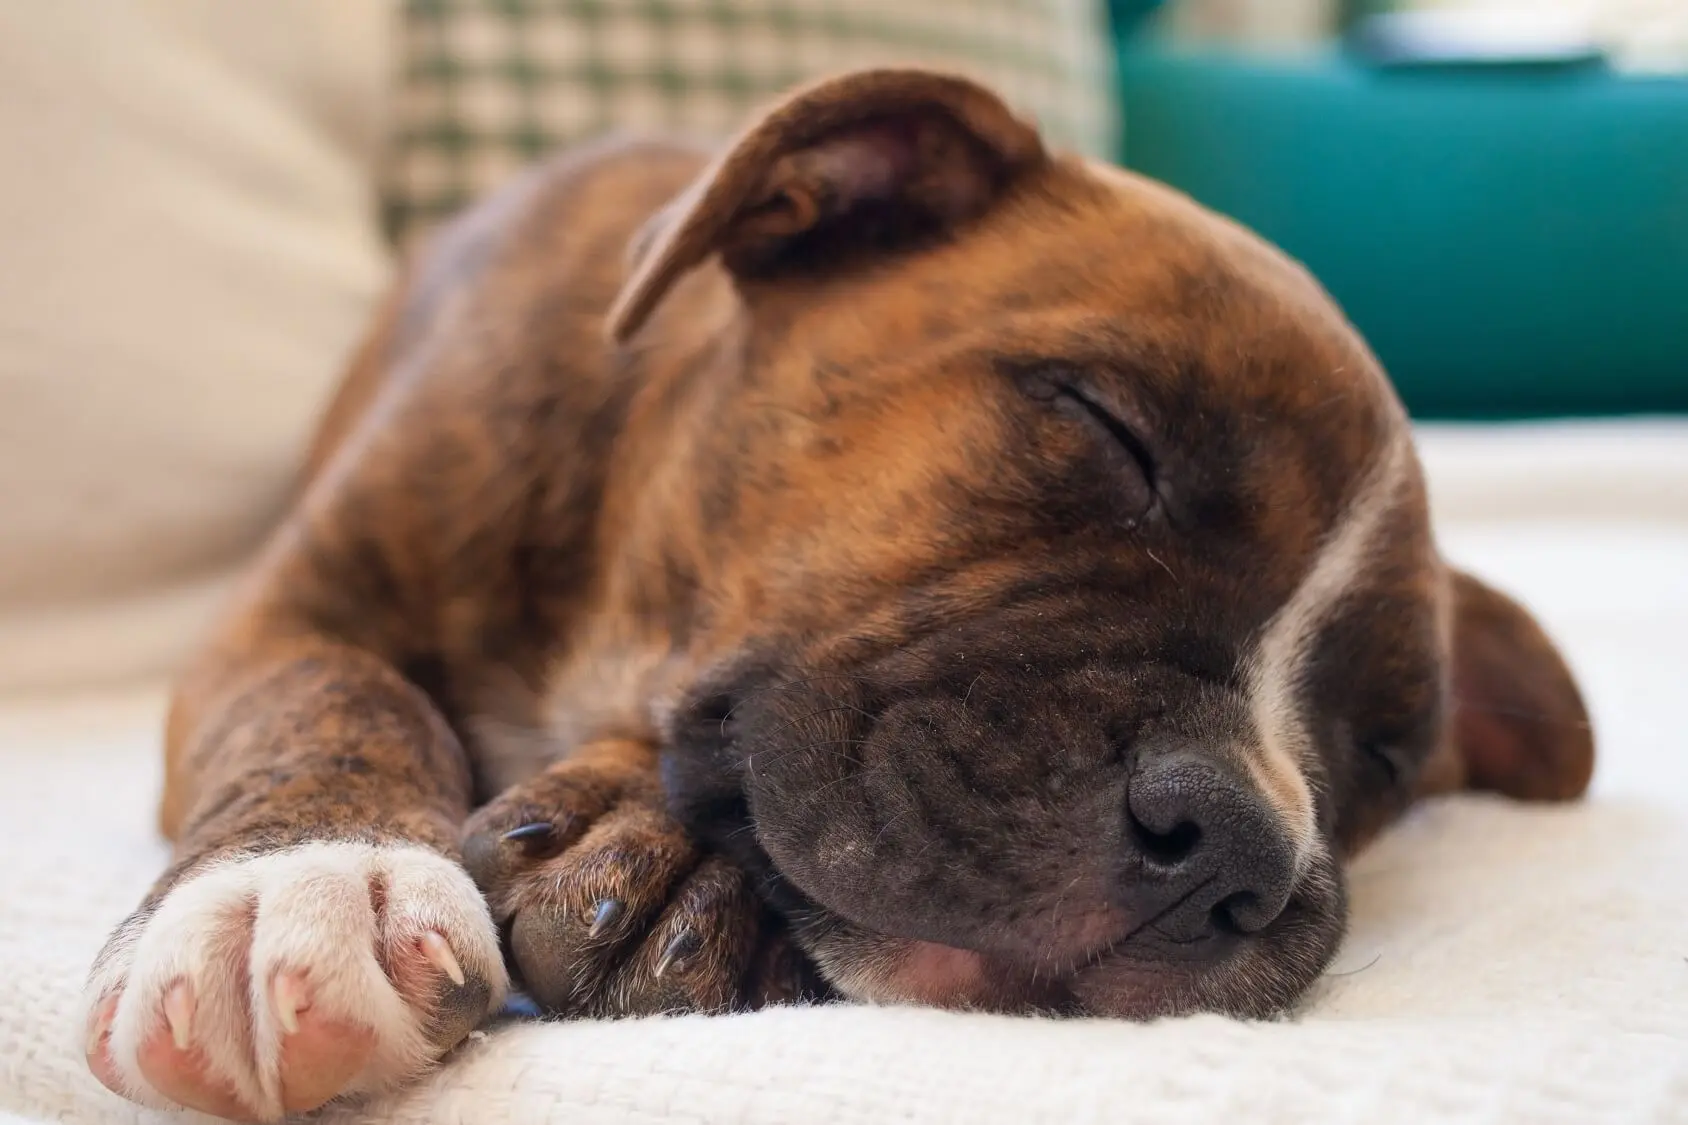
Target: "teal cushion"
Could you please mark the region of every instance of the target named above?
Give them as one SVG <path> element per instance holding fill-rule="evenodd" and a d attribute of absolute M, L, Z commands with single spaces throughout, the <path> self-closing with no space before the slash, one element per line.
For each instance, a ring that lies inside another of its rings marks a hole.
<path fill-rule="evenodd" d="M 1619 77 L 1602 67 L 1376 68 L 1338 53 L 1299 61 L 1269 61 L 1222 53 L 1183 53 L 1134 39 L 1119 50 L 1119 80 L 1124 109 L 1123 161 L 1244 222 L 1304 261 L 1339 301 L 1379 354 L 1412 410 L 1421 416 L 1486 417 L 1688 410 L 1688 80 Z"/>

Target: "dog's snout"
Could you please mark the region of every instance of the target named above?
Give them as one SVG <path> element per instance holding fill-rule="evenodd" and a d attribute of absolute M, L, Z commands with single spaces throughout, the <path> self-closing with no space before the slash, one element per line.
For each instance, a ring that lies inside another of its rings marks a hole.
<path fill-rule="evenodd" d="M 1127 864 L 1127 894 L 1139 908 L 1157 912 L 1156 929 L 1186 941 L 1215 931 L 1248 934 L 1262 930 L 1281 914 L 1289 900 L 1295 876 L 1295 851 L 1281 820 L 1241 769 L 1185 751 L 1151 759 L 1134 774 L 1129 787 L 1127 817 L 1137 861 Z"/>

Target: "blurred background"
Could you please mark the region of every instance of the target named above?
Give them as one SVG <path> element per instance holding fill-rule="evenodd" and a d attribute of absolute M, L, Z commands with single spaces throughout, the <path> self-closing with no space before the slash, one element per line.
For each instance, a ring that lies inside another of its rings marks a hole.
<path fill-rule="evenodd" d="M 423 0 L 0 0 L 0 603 L 0 693 L 167 672 L 190 644 L 228 579 L 279 515 L 312 425 L 397 261 L 445 217 L 543 152 L 617 127 L 725 134 L 780 89 L 822 73 L 893 60 L 962 68 L 995 85 L 1062 144 L 1142 170 L 1249 224 L 1311 266 L 1376 348 L 1414 414 L 1425 424 L 1624 419 L 1538 441 L 1512 460 L 1508 511 L 1580 496 L 1584 507 L 1688 514 L 1688 431 L 1655 420 L 1688 409 L 1688 0 L 1541 0 L 1508 7 L 1452 0 Z M 1449 479 L 1495 478 L 1487 426 L 1445 439 L 1438 462 L 1489 467 Z"/>

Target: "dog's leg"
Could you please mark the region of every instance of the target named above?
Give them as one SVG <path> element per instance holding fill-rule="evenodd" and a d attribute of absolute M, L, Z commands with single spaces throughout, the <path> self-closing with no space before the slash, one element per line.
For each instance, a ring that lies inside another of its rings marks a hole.
<path fill-rule="evenodd" d="M 379 1090 L 415 1075 L 458 1042 L 500 1001 L 507 985 L 497 935 L 483 898 L 457 858 L 458 829 L 472 802 L 471 771 L 459 739 L 421 683 L 443 632 L 431 596 L 462 544 L 426 534 L 433 527 L 477 527 L 456 510 L 478 481 L 424 469 L 438 458 L 441 428 L 461 418 L 428 397 L 442 392 L 422 382 L 388 397 L 389 425 L 358 426 L 358 417 L 382 389 L 383 325 L 352 372 L 311 459 L 309 487 L 264 553 L 211 642 L 178 686 L 167 733 L 163 828 L 176 842 L 174 862 L 99 955 L 90 978 L 87 1047 L 90 1066 L 107 1087 L 141 1102 L 169 1101 L 235 1119 L 266 1120 L 316 1107 L 338 1094 Z M 452 604 L 472 629 L 485 597 L 465 584 Z"/>
<path fill-rule="evenodd" d="M 590 744 L 543 773 L 514 786 L 475 814 L 465 828 L 464 859 L 501 925 L 509 928 L 514 971 L 530 995 L 547 1010 L 567 1014 L 622 1015 L 751 1007 L 797 997 L 813 990 L 803 960 L 784 942 L 783 929 L 758 904 L 742 872 L 722 858 L 703 854 L 665 807 L 653 748 L 637 741 L 614 739 Z"/>
<path fill-rule="evenodd" d="M 97 962 L 90 983 L 89 1064 L 106 1085 L 137 1100 L 173 1102 L 236 1119 L 268 1119 L 314 1107 L 339 1093 L 380 1089 L 415 1074 L 467 1034 L 501 998 L 506 985 L 497 938 L 482 897 L 455 858 L 456 827 L 469 806 L 469 773 L 456 739 L 425 696 L 376 655 L 320 636 L 292 635 L 273 622 L 245 642 L 219 645 L 177 712 L 196 712 L 182 739 L 171 789 L 188 788 L 174 862 L 137 911 L 118 928 Z"/>

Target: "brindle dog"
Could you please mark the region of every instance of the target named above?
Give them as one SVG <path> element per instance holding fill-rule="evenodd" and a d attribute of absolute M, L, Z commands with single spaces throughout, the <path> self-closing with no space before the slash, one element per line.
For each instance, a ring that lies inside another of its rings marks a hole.
<path fill-rule="evenodd" d="M 1406 417 L 1376 361 L 1313 279 L 1265 243 L 1160 185 L 1047 149 L 994 95 L 960 78 L 875 70 L 811 86 L 765 115 L 716 159 L 678 144 L 617 141 L 548 162 L 444 232 L 387 304 L 320 430 L 302 493 L 178 691 L 169 724 L 164 824 L 177 858 L 99 958 L 90 981 L 89 1064 L 114 1091 L 259 1120 L 415 1077 L 501 1003 L 509 970 L 549 1010 L 590 1016 L 747 1006 L 827 987 L 857 999 L 1138 1017 L 1205 1009 L 1259 1016 L 1290 1006 L 1330 961 L 1345 925 L 1342 861 L 1420 795 L 1472 786 L 1539 800 L 1579 795 L 1593 768 L 1586 714 L 1565 665 L 1525 611 L 1439 560 Z"/>

